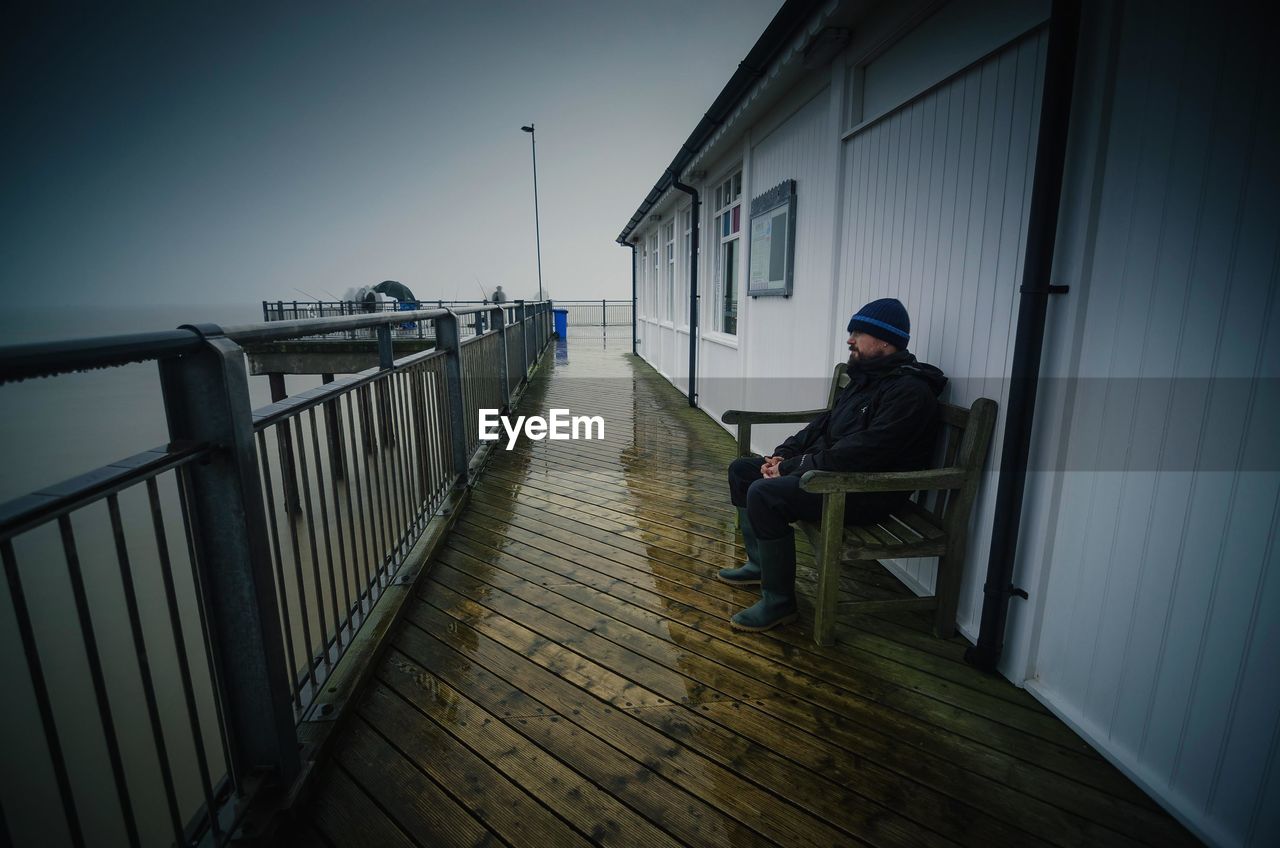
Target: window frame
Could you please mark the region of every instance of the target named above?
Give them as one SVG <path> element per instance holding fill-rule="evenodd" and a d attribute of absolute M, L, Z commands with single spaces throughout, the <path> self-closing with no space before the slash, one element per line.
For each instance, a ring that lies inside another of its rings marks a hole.
<path fill-rule="evenodd" d="M 709 298 L 707 322 L 710 331 L 733 340 L 737 339 L 738 307 L 741 301 L 743 192 L 742 167 L 738 166 L 724 177 L 715 181 L 712 191 L 713 201 L 709 208 L 710 220 L 708 230 L 715 234 L 716 249 L 712 259 L 713 298 Z M 730 317 L 728 309 L 730 292 L 732 296 L 732 329 L 726 329 L 726 320 Z M 732 279 L 727 279 L 725 272 L 729 256 L 732 256 Z M 735 210 L 737 214 L 736 224 L 734 220 Z"/>

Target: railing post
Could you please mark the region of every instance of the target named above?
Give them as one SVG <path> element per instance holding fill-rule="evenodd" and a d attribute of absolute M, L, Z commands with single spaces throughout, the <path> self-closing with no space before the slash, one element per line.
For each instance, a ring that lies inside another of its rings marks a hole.
<path fill-rule="evenodd" d="M 529 338 L 531 331 L 527 321 L 527 307 L 523 300 L 516 301 L 515 313 L 517 318 L 517 322 L 521 327 L 521 349 L 521 359 L 523 370 L 523 379 L 527 379 L 529 371 L 529 358 L 528 354 L 529 342 Z"/>
<path fill-rule="evenodd" d="M 340 480 L 345 479 L 345 464 L 343 460 L 343 452 L 341 432 L 341 421 L 337 401 L 325 401 L 324 406 L 324 415 L 326 435 L 330 457 L 331 469 L 334 479 Z M 329 384 L 334 382 L 335 376 L 331 373 L 323 373 L 322 378 L 322 384 Z"/>
<path fill-rule="evenodd" d="M 607 328 L 607 323 L 606 319 L 607 315 L 607 301 L 604 299 L 602 299 L 602 329 Z"/>
<path fill-rule="evenodd" d="M 300 514 L 302 510 L 297 476 L 294 461 L 292 434 L 288 427 L 275 427 L 281 470 L 281 481 L 286 509 L 290 515 Z M 279 372 L 270 372 L 268 376 L 272 403 L 276 403 L 288 398 L 285 375 Z"/>
<path fill-rule="evenodd" d="M 263 768 L 270 770 L 279 790 L 286 791 L 299 773 L 298 745 L 256 452 L 245 359 L 242 349 L 210 324 L 188 328 L 205 338 L 205 348 L 195 353 L 158 362 L 170 440 L 210 443 L 215 447 L 208 462 L 189 465 L 184 480 L 188 487 L 188 508 L 196 552 L 196 565 L 208 626 L 209 646 L 216 676 L 216 695 L 223 706 L 230 776 L 240 792 L 247 777 Z"/>
<path fill-rule="evenodd" d="M 383 447 L 393 446 L 396 440 L 391 412 L 390 387 L 385 380 L 376 382 L 378 402 L 378 417 Z M 377 326 L 377 338 L 379 362 L 379 369 L 383 371 L 392 371 L 394 360 L 392 334 L 392 326 L 389 322 Z"/>
<path fill-rule="evenodd" d="M 504 415 L 510 411 L 510 399 L 509 370 L 507 352 L 507 330 L 505 316 L 505 311 L 500 305 L 494 310 L 493 329 L 498 332 L 500 340 L 499 346 L 500 372 L 502 407 Z"/>
<path fill-rule="evenodd" d="M 467 485 L 468 477 L 467 433 L 465 417 L 461 351 L 460 327 L 457 315 L 450 310 L 447 314 L 436 319 L 437 348 L 445 352 L 445 367 L 447 407 L 452 453 L 453 468 L 456 475 L 455 486 L 460 487 Z M 471 422 L 477 426 L 479 422 Z"/>

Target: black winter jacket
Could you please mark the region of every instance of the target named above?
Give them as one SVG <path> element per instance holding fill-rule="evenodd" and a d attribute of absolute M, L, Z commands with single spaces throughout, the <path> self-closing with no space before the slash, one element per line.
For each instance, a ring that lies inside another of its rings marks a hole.
<path fill-rule="evenodd" d="M 937 398 L 948 379 L 934 366 L 918 362 L 913 354 L 902 350 L 895 354 L 849 367 L 850 384 L 838 394 L 834 406 L 776 448 L 773 454 L 785 458 L 778 468 L 782 475 L 800 475 L 811 470 L 846 471 L 907 471 L 928 468 L 936 436 Z M 900 501 L 910 493 L 894 493 L 888 498 L 873 498 L 887 504 Z"/>

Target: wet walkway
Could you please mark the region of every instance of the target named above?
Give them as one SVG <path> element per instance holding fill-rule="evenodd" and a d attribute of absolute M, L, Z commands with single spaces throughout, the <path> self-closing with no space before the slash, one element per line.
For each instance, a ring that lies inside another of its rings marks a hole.
<path fill-rule="evenodd" d="M 763 635 L 735 634 L 726 619 L 754 596 L 716 581 L 714 571 L 741 561 L 723 470 L 735 453 L 733 439 L 630 353 L 625 331 L 612 340 L 571 337 L 567 354 L 539 372 L 520 406 L 525 415 L 559 407 L 606 418 L 604 441 L 528 442 L 493 456 L 322 771 L 310 805 L 299 812 L 298 842 L 321 845 L 702 846 L 799 845 L 1173 845 L 1194 843 L 1182 828 L 1026 693 L 963 664 L 964 639 L 934 640 L 926 613 L 868 616 L 841 625 L 835 648 L 817 648 L 810 640 L 812 559 L 801 549 L 802 624 Z M 894 597 L 906 591 L 886 572 L 868 570 L 845 578 L 848 599 Z"/>

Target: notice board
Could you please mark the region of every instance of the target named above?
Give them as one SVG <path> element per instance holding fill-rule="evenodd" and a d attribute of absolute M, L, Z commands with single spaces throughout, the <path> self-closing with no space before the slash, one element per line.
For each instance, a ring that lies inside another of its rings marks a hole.
<path fill-rule="evenodd" d="M 796 180 L 787 180 L 752 199 L 750 207 L 750 233 L 748 295 L 753 297 L 766 296 L 791 296 L 793 287 L 794 249 L 796 201 Z"/>

